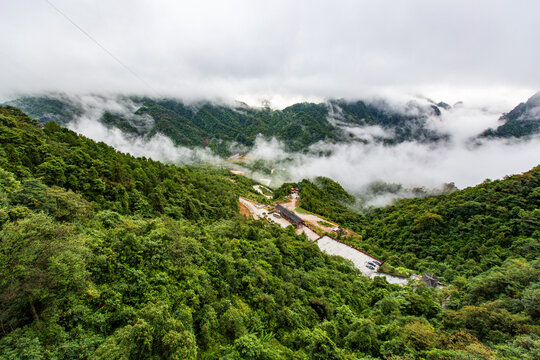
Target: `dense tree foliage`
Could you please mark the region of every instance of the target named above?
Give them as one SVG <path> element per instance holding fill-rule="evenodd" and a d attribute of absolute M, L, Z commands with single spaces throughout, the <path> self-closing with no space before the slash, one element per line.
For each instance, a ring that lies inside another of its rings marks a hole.
<path fill-rule="evenodd" d="M 531 260 L 538 256 L 540 233 L 540 165 L 525 174 L 512 176 L 504 180 L 491 181 L 486 180 L 483 184 L 445 195 L 420 199 L 404 199 L 387 208 L 375 209 L 366 214 L 357 230 L 363 235 L 364 241 L 378 246 L 383 256 L 397 264 L 420 271 L 430 271 L 440 275 L 448 281 L 459 275 L 477 275 L 503 263 L 508 257 L 521 256 Z"/>
<path fill-rule="evenodd" d="M 445 197 L 419 200 L 412 226 L 423 232 L 446 221 L 447 214 L 430 206 L 452 200 L 463 223 L 479 211 L 474 203 L 461 208 L 474 190 L 485 197 L 475 200 L 485 207 L 497 201 L 486 188 L 514 189 L 505 193 L 507 206 L 514 204 L 521 209 L 506 215 L 514 220 L 508 231 L 513 236 L 504 248 L 514 249 L 512 255 L 472 277 L 460 269 L 451 286 L 440 291 L 422 286 L 391 286 L 382 278 L 366 279 L 345 259 L 324 255 L 315 244 L 292 231 L 261 221 L 246 220 L 237 216 L 237 197 L 250 191 L 250 181 L 219 171 L 179 168 L 121 154 L 103 144 L 96 143 L 53 124 L 42 128 L 15 108 L 0 108 L 0 359 L 366 359 L 375 358 L 398 359 L 536 359 L 539 354 L 539 275 L 536 214 L 526 202 L 538 200 L 538 190 L 526 191 L 537 178 L 538 168 L 529 174 L 487 184 Z M 322 189 L 345 203 L 350 199 L 341 188 L 323 178 L 302 185 L 316 192 Z M 366 216 L 393 224 L 387 218 L 408 201 Z M 375 245 L 374 233 L 381 225 L 375 223 L 365 234 Z M 488 250 L 478 251 L 478 261 L 492 257 Z M 459 222 L 455 225 L 463 236 L 474 235 L 474 231 L 463 232 Z M 399 252 L 385 243 L 392 255 Z"/>
<path fill-rule="evenodd" d="M 236 213 L 238 193 L 251 191 L 248 180 L 234 176 L 235 183 L 221 175 L 227 171 L 198 168 L 181 168 L 146 159 L 139 159 L 120 153 L 103 143 L 97 143 L 60 126 L 53 122 L 46 123 L 43 128 L 37 127 L 35 121 L 29 118 L 18 110 L 10 107 L 0 108 L 0 166 L 22 178 L 34 176 L 49 186 L 59 186 L 80 193 L 83 197 L 92 201 L 95 209 L 110 209 L 123 214 L 133 213 L 148 216 L 166 214 L 174 218 L 203 219 L 231 218 Z"/>
<path fill-rule="evenodd" d="M 529 172 L 494 181 L 487 180 L 481 185 L 443 195 L 401 200 L 389 207 L 369 209 L 364 213 L 357 213 L 349 209 L 351 202 L 343 195 L 338 195 L 345 190 L 328 178 L 325 183 L 301 181 L 300 204 L 305 209 L 324 216 L 362 235 L 362 241 L 351 239 L 346 240 L 396 265 L 422 272 L 428 271 L 436 274 L 449 281 L 460 275 L 474 276 L 500 265 L 509 257 L 519 256 L 532 260 L 539 255 L 540 223 L 540 165 Z"/>
<path fill-rule="evenodd" d="M 157 99 L 130 97 L 120 97 L 119 100 L 137 104 L 138 109 L 129 116 L 123 112 L 105 111 L 99 120 L 107 126 L 118 128 L 129 134 L 151 136 L 160 133 L 169 137 L 177 144 L 190 147 L 199 146 L 208 146 L 217 154 L 227 156 L 232 154 L 231 144 L 252 147 L 258 135 L 266 138 L 275 137 L 284 143 L 289 151 L 303 151 L 319 141 L 332 142 L 366 141 L 343 129 L 349 126 L 377 125 L 395 134 L 391 138 L 380 137 L 376 140 L 388 143 L 396 143 L 413 140 L 421 142 L 428 142 L 446 139 L 446 135 L 437 133 L 426 126 L 426 119 L 430 116 L 438 116 L 442 111 L 436 106 L 426 106 L 410 102 L 403 111 L 398 111 L 383 101 L 368 103 L 361 101 L 350 102 L 342 100 L 331 100 L 326 103 L 298 103 L 281 110 L 266 108 L 252 108 L 244 104 L 228 105 L 203 102 L 189 105 L 175 99 Z M 55 121 L 60 124 L 67 124 L 82 113 L 81 105 L 64 96 L 39 96 L 21 98 L 9 103 L 21 108 L 40 121 Z"/>

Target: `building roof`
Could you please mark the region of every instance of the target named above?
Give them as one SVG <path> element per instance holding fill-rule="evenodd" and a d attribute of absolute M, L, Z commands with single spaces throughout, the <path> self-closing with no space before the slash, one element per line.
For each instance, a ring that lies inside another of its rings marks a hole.
<path fill-rule="evenodd" d="M 283 216 L 295 224 L 298 224 L 303 223 L 303 219 L 302 219 L 297 215 L 292 212 L 281 205 L 277 204 L 276 208 L 282 215 Z"/>

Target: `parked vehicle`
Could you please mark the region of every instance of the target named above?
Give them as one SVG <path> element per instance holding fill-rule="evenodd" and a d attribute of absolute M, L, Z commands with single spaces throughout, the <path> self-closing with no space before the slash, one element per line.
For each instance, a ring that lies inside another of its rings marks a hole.
<path fill-rule="evenodd" d="M 378 266 L 382 265 L 382 262 L 381 262 L 377 260 L 372 260 L 371 262 L 377 265 Z"/>
<path fill-rule="evenodd" d="M 372 270 L 375 270 L 376 267 L 374 265 L 370 264 L 366 265 L 366 267 Z"/>
<path fill-rule="evenodd" d="M 282 216 L 278 213 L 276 212 L 275 212 L 274 211 L 273 216 L 278 218 Z"/>

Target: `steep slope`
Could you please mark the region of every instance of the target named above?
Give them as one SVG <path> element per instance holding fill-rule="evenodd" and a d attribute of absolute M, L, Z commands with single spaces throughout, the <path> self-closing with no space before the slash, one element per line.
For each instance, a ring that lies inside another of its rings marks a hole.
<path fill-rule="evenodd" d="M 331 220 L 362 235 L 362 242 L 350 237 L 342 239 L 381 258 L 393 265 L 402 266 L 421 273 L 426 272 L 435 273 L 445 281 L 451 281 L 460 276 L 474 276 L 502 264 L 506 259 L 519 256 L 532 260 L 540 255 L 540 165 L 524 174 L 511 176 L 503 180 L 487 181 L 480 185 L 438 196 L 400 200 L 390 207 L 372 209 L 361 215 L 348 209 L 351 203 L 347 197 L 336 195 L 335 189 L 341 189 L 339 185 L 328 179 L 324 182 L 303 180 L 300 184 L 300 206 Z M 279 189 L 274 193 L 281 194 Z"/>
<path fill-rule="evenodd" d="M 540 91 L 530 98 L 525 103 L 521 103 L 508 113 L 501 116 L 500 120 L 503 124 L 497 127 L 495 130 L 491 129 L 484 133 L 485 136 L 492 136 L 508 138 L 511 137 L 526 137 L 540 133 Z"/>
<path fill-rule="evenodd" d="M 249 181 L 241 179 L 234 183 L 215 170 L 199 170 L 177 167 L 120 153 L 103 143 L 98 143 L 77 134 L 52 122 L 46 123 L 43 128 L 37 126 L 37 122 L 15 108 L 9 107 L 0 107 L 0 166 L 22 178 L 32 175 L 40 178 L 46 185 L 63 187 L 79 193 L 85 198 L 92 199 L 97 209 L 108 208 L 123 213 L 135 212 L 147 217 L 164 213 L 176 218 L 196 219 L 203 214 L 205 218 L 229 218 L 235 213 L 238 195 L 250 190 Z"/>
<path fill-rule="evenodd" d="M 259 134 L 266 138 L 275 137 L 283 142 L 290 151 L 305 151 L 309 146 L 319 142 L 380 141 L 390 144 L 408 141 L 432 142 L 446 139 L 447 135 L 438 133 L 425 127 L 428 117 L 440 115 L 441 109 L 434 105 L 423 105 L 413 102 L 407 104 L 406 108 L 397 110 L 384 101 L 366 103 L 361 101 L 351 102 L 340 100 L 331 100 L 325 103 L 298 103 L 281 110 L 273 110 L 269 108 L 251 108 L 242 104 L 234 106 L 202 102 L 189 105 L 175 99 L 155 99 L 135 97 L 119 97 L 114 100 L 97 97 L 85 100 L 58 95 L 24 97 L 9 103 L 21 108 L 42 122 L 52 120 L 63 125 L 87 112 L 108 127 L 117 127 L 128 134 L 151 137 L 157 133 L 165 134 L 178 145 L 193 147 L 209 146 L 217 153 L 224 156 L 231 155 L 230 144 L 238 144 L 251 147 Z M 352 127 L 379 126 L 389 132 L 390 136 L 367 140 L 348 131 Z M 113 105 L 116 100 L 119 106 Z"/>
<path fill-rule="evenodd" d="M 419 199 L 405 199 L 388 208 L 376 209 L 366 214 L 362 222 L 361 231 L 365 241 L 378 246 L 390 262 L 421 271 L 435 272 L 447 280 L 452 280 L 459 276 L 474 276 L 501 264 L 509 257 L 521 256 L 532 260 L 539 256 L 540 225 L 540 165 L 530 171 L 521 175 L 515 175 L 503 180 L 487 181 L 480 185 L 444 195 Z"/>
<path fill-rule="evenodd" d="M 58 94 L 55 96 L 25 96 L 9 102 L 4 105 L 10 105 L 22 109 L 25 113 L 41 122 L 53 121 L 59 124 L 64 125 L 68 123 L 83 113 L 83 109 L 79 106 L 71 101 L 68 97 Z"/>
<path fill-rule="evenodd" d="M 394 109 L 390 104 L 382 100 L 376 102 L 368 103 L 361 101 L 348 102 L 341 100 L 333 100 L 329 102 L 334 118 L 342 123 L 346 126 L 379 126 L 384 129 L 391 132 L 392 136 L 379 139 L 382 141 L 389 144 L 399 143 L 404 141 L 433 142 L 441 140 L 448 139 L 448 135 L 439 133 L 427 127 L 426 122 L 429 117 L 437 116 L 441 116 L 441 108 L 448 111 L 448 107 L 439 107 L 435 105 L 427 106 L 413 102 L 409 102 L 403 109 L 398 110 Z"/>
<path fill-rule="evenodd" d="M 540 351 L 538 298 L 539 262 L 515 257 L 469 281 L 461 278 L 444 291 L 420 286 L 400 287 L 387 284 L 383 279 L 370 280 L 360 276 L 349 262 L 322 254 L 315 245 L 292 231 L 262 222 L 236 217 L 236 200 L 250 184 L 221 171 L 180 168 L 122 154 L 105 145 L 94 142 L 50 122 L 43 127 L 16 109 L 0 107 L 0 338 L 0 359 L 344 359 L 372 358 L 481 359 L 507 358 L 536 359 Z M 341 201 L 352 200 L 340 187 L 323 178 L 316 184 Z M 533 259 L 538 249 L 528 246 Z M 517 178 L 525 188 L 530 180 Z"/>

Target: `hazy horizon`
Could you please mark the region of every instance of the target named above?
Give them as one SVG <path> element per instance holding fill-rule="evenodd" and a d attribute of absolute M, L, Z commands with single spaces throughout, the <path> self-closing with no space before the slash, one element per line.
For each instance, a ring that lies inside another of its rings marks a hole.
<path fill-rule="evenodd" d="M 494 178 L 527 170 L 537 163 L 540 150 L 538 136 L 528 141 L 486 140 L 482 146 L 472 147 L 468 138 L 489 127 L 496 127 L 499 117 L 540 90 L 540 46 L 540 32 L 536 31 L 540 2 L 532 0 L 508 1 L 444 1 L 418 0 L 403 2 L 389 1 L 306 1 L 290 2 L 218 1 L 182 2 L 167 0 L 103 1 L 22 0 L 15 2 L 4 1 L 0 6 L 0 30 L 3 46 L 0 52 L 0 98 L 7 99 L 21 94 L 64 93 L 87 105 L 87 111 L 69 124 L 70 128 L 124 151 L 180 164 L 215 158 L 211 152 L 176 146 L 161 134 L 153 138 L 129 138 L 117 129 L 108 129 L 97 121 L 101 111 L 109 106 L 124 111 L 133 111 L 128 104 L 116 104 L 117 94 L 175 98 L 189 102 L 204 100 L 231 103 L 241 101 L 253 107 L 268 104 L 277 109 L 301 101 L 321 102 L 331 98 L 362 100 L 381 98 L 398 105 L 411 99 L 423 102 L 427 98 L 452 104 L 462 100 L 465 107 L 447 112 L 438 120 L 430 120 L 429 126 L 453 135 L 450 142 L 435 147 L 409 141 L 392 147 L 373 144 L 314 144 L 312 154 L 288 154 L 276 139 L 261 139 L 250 152 L 262 157 L 269 153 L 292 159 L 286 172 L 294 179 L 319 175 L 331 176 L 352 191 L 359 191 L 371 181 L 399 182 L 412 186 L 437 186 L 445 182 L 455 182 L 461 187 L 473 185 L 489 177 Z M 367 137 L 385 133 L 381 128 L 356 127 L 348 130 Z M 317 148 L 331 148 L 331 157 L 314 157 Z"/>
<path fill-rule="evenodd" d="M 182 3 L 175 1 L 114 1 L 22 0 L 0 4 L 0 30 L 4 46 L 0 53 L 0 67 L 10 70 L 0 72 L 0 96 L 5 97 L 15 93 L 39 93 L 45 91 L 76 93 L 132 94 L 175 97 L 184 99 L 239 100 L 255 106 L 269 100 L 276 108 L 304 100 L 320 101 L 329 98 L 361 99 L 369 96 L 395 97 L 420 95 L 448 102 L 464 101 L 476 104 L 518 104 L 540 89 L 540 73 L 537 68 L 540 58 L 540 35 L 535 29 L 540 6 L 537 1 L 438 1 L 416 0 L 403 3 L 391 1 L 343 1 L 331 4 L 323 1 L 276 2 L 266 3 L 247 1 Z"/>
<path fill-rule="evenodd" d="M 479 184 L 487 178 L 496 179 L 509 175 L 527 171 L 539 164 L 540 144 L 540 135 L 527 139 L 478 139 L 477 136 L 487 129 L 499 125 L 500 109 L 479 107 L 465 103 L 449 110 L 442 110 L 441 116 L 431 115 L 427 120 L 426 127 L 439 133 L 449 135 L 449 140 L 438 143 L 426 143 L 407 141 L 390 146 L 374 141 L 373 137 L 393 137 L 391 130 L 377 126 L 346 126 L 344 130 L 360 135 L 370 142 L 337 143 L 321 142 L 311 145 L 306 152 L 290 152 L 279 139 L 259 137 L 252 148 L 243 149 L 252 160 L 260 160 L 272 162 L 282 169 L 281 175 L 275 177 L 275 184 L 284 181 L 297 181 L 318 176 L 327 176 L 339 182 L 349 191 L 360 195 L 373 182 L 399 183 L 408 188 L 425 187 L 429 189 L 438 188 L 446 183 L 453 182 L 460 188 Z M 170 138 L 158 133 L 152 137 L 127 135 L 117 128 L 110 128 L 100 122 L 100 118 L 106 111 L 118 114 L 127 119 L 133 118 L 138 107 L 130 99 L 101 96 L 78 96 L 72 95 L 68 98 L 84 111 L 66 125 L 71 129 L 97 141 L 102 141 L 123 152 L 181 165 L 208 162 L 218 165 L 224 162 L 209 149 L 176 146 Z M 387 103 L 393 111 L 405 111 L 407 100 Z M 252 173 L 253 177 L 259 179 L 268 178 L 264 174 Z M 138 120 L 153 122 L 151 118 Z M 417 99 L 427 105 L 429 101 Z M 410 196 L 403 192 L 399 196 Z M 321 152 L 329 155 L 320 157 Z"/>

